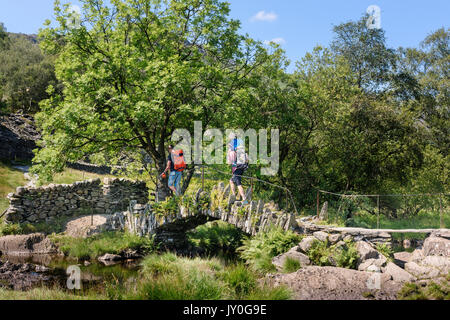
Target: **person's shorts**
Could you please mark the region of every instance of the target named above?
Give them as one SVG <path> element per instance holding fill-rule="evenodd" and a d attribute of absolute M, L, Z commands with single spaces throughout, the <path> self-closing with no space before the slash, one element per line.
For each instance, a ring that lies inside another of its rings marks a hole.
<path fill-rule="evenodd" d="M 169 175 L 168 181 L 168 185 L 169 187 L 174 186 L 178 191 L 180 180 L 181 180 L 182 172 L 176 171 L 171 171 Z"/>
<path fill-rule="evenodd" d="M 242 176 L 244 172 L 244 170 L 242 169 L 236 169 L 232 176 L 231 181 L 238 186 L 241 186 L 242 184 Z"/>

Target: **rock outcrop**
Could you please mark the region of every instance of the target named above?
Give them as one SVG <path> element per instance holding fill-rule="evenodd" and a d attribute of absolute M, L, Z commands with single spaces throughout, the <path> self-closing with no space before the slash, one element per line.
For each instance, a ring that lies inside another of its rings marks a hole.
<path fill-rule="evenodd" d="M 0 158 L 4 160 L 21 160 L 30 161 L 33 157 L 33 151 L 36 147 L 36 141 L 41 137 L 40 133 L 36 130 L 33 117 L 29 115 L 17 114 L 12 114 L 4 116 L 0 116 Z"/>
<path fill-rule="evenodd" d="M 34 234 L 22 235 L 9 235 L 0 237 L 0 251 L 2 254 L 15 255 L 38 254 L 54 254 L 58 252 L 57 246 L 48 238 L 42 233 L 32 233 Z"/>
<path fill-rule="evenodd" d="M 28 290 L 36 286 L 40 285 L 44 282 L 51 284 L 51 282 L 57 282 L 60 280 L 55 276 L 49 273 L 50 269 L 44 266 L 27 263 L 21 264 L 13 263 L 8 261 L 4 262 L 0 261 L 0 287 L 6 287 L 7 289 L 22 290 Z"/>
<path fill-rule="evenodd" d="M 300 267 L 304 267 L 305 266 L 310 265 L 310 260 L 308 256 L 303 253 L 301 253 L 301 248 L 300 250 L 299 246 L 295 246 L 285 253 L 277 256 L 272 259 L 272 264 L 276 267 L 277 271 L 283 271 L 285 262 L 288 258 L 296 261 L 299 262 Z"/>
<path fill-rule="evenodd" d="M 291 289 L 294 293 L 293 298 L 299 300 L 363 300 L 368 299 L 389 300 L 393 300 L 397 298 L 397 293 L 401 287 L 401 283 L 392 280 L 390 275 L 384 274 L 367 272 L 335 267 L 306 266 L 293 273 L 285 274 L 268 275 L 267 279 L 270 284 L 277 285 L 285 285 Z"/>
<path fill-rule="evenodd" d="M 408 256 L 404 255 L 404 269 L 419 279 L 432 279 L 447 276 L 450 272 L 450 241 L 449 233 L 445 230 L 437 230 L 436 232 L 432 233 L 430 237 L 426 238 L 422 248 L 417 248 L 413 253 Z"/>

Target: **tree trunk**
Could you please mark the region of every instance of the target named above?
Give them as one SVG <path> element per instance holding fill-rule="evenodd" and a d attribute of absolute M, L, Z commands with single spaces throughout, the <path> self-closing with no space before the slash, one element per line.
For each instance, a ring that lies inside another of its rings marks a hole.
<path fill-rule="evenodd" d="M 165 170 L 167 163 L 166 159 L 167 158 L 163 157 L 159 159 L 158 160 L 156 164 L 157 172 L 158 177 L 156 181 L 156 188 L 155 192 L 156 196 L 155 201 L 158 202 L 164 201 L 167 197 L 171 195 L 171 191 L 168 187 L 168 173 L 167 173 L 165 178 L 160 178 L 161 173 Z"/>
<path fill-rule="evenodd" d="M 192 167 L 190 167 L 183 172 L 183 174 L 185 177 L 183 180 L 183 184 L 181 188 L 180 193 L 182 195 L 184 195 L 189 185 L 193 175 L 195 171 L 195 165 L 192 165 Z"/>

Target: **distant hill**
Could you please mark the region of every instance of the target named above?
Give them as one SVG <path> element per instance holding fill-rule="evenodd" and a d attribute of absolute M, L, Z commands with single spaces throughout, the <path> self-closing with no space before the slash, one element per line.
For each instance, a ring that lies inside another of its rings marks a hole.
<path fill-rule="evenodd" d="M 34 44 L 38 44 L 38 35 L 36 34 L 29 34 L 19 33 L 15 33 L 7 32 L 8 36 L 13 37 L 23 37 L 25 38 Z"/>

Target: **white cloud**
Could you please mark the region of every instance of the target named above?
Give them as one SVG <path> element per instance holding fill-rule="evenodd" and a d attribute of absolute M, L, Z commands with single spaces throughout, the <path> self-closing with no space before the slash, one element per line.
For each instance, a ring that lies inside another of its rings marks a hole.
<path fill-rule="evenodd" d="M 275 21 L 278 17 L 278 15 L 273 12 L 270 12 L 260 11 L 250 19 L 251 22 L 260 21 L 266 21 L 270 22 Z"/>
<path fill-rule="evenodd" d="M 269 45 L 271 43 L 275 43 L 281 45 L 285 44 L 286 42 L 287 41 L 283 38 L 280 37 L 276 38 L 275 38 L 271 40 L 266 40 L 265 39 L 264 44 Z"/>

